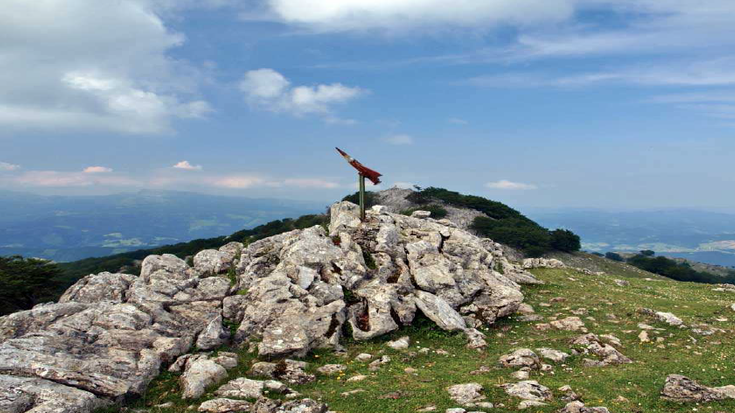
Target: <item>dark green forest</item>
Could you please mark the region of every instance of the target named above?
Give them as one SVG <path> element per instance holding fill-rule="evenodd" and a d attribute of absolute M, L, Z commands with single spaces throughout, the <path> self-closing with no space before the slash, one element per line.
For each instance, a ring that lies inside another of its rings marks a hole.
<path fill-rule="evenodd" d="M 670 278 L 675 280 L 682 281 L 715 284 L 725 283 L 730 284 L 735 284 L 735 271 L 729 271 L 728 276 L 723 276 L 695 270 L 686 262 L 680 263 L 671 259 L 661 256 L 654 257 L 655 253 L 649 250 L 645 250 L 627 260 L 627 263 L 643 270 Z M 607 253 L 611 256 L 605 256 L 609 259 L 617 260 L 621 258 L 619 254 L 611 253 Z"/>

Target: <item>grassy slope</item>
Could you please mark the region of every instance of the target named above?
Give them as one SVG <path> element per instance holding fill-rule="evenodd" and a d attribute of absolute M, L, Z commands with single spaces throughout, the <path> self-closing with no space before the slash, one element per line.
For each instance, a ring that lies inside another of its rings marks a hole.
<path fill-rule="evenodd" d="M 710 386 L 734 384 L 733 361 L 735 357 L 735 315 L 727 308 L 735 299 L 735 293 L 713 292 L 711 285 L 683 283 L 619 268 L 623 272 L 606 276 L 587 276 L 572 270 L 533 270 L 537 276 L 547 282 L 545 286 L 525 287 L 527 300 L 545 320 L 572 315 L 572 310 L 584 307 L 595 320 L 584 320 L 591 333 L 615 335 L 623 341 L 620 351 L 634 360 L 634 364 L 601 368 L 586 368 L 581 365 L 581 356 L 573 357 L 564 365 L 556 365 L 553 373 L 533 373 L 531 378 L 554 390 L 555 399 L 548 407 L 526 409 L 530 412 L 554 412 L 564 405 L 556 388 L 568 384 L 591 406 L 605 405 L 613 412 L 690 412 L 697 406 L 699 411 L 720 412 L 735 412 L 735 401 L 708 404 L 707 406 L 683 405 L 662 401 L 658 395 L 668 374 L 681 373 Z M 321 377 L 318 382 L 294 388 L 305 396 L 323 400 L 334 410 L 344 413 L 393 412 L 415 412 L 418 408 L 433 404 L 439 413 L 454 405 L 444 388 L 452 384 L 478 382 L 484 386 L 488 400 L 496 404 L 495 413 L 516 411 L 519 400 L 509 398 L 497 385 L 516 381 L 509 377 L 513 370 L 501 368 L 496 361 L 501 355 L 522 347 L 549 347 L 568 352 L 570 340 L 581 333 L 562 331 L 536 331 L 531 323 L 511 317 L 496 324 L 487 331 L 489 348 L 481 352 L 466 349 L 464 337 L 443 332 L 422 321 L 389 337 L 365 343 L 346 343 L 349 357 L 339 357 L 326 350 L 307 357 L 312 370 L 323 364 L 340 363 L 349 365 L 346 374 L 336 377 Z M 171 400 L 175 407 L 167 409 L 151 408 L 152 412 L 183 412 L 190 406 L 212 397 L 211 393 L 196 402 L 183 402 L 178 397 L 177 376 L 167 373 L 154 381 L 148 395 L 128 407 L 147 408 Z M 635 312 L 641 306 L 675 313 L 688 324 L 705 322 L 728 331 L 709 337 L 692 336 L 689 332 L 657 323 Z M 368 373 L 367 364 L 353 361 L 354 356 L 363 352 L 391 355 L 393 361 L 376 373 Z M 654 343 L 639 343 L 639 321 L 665 330 L 652 333 L 652 337 L 664 336 L 663 348 Z M 408 351 L 395 351 L 385 347 L 384 342 L 405 334 L 410 335 L 414 342 Z M 231 372 L 231 378 L 243 375 L 254 357 L 241 349 L 241 366 Z M 447 350 L 450 354 L 410 355 L 419 347 Z M 347 383 L 346 379 L 355 374 L 365 374 L 370 377 L 363 382 Z M 484 364 L 492 370 L 479 376 L 468 374 Z M 614 278 L 626 279 L 632 284 L 627 287 L 617 287 Z M 344 398 L 340 393 L 362 388 L 366 391 Z M 393 391 L 401 391 L 400 399 L 380 397 Z M 418 369 L 415 375 L 404 373 L 406 366 Z M 553 297 L 566 297 L 566 301 L 551 303 Z M 616 401 L 619 395 L 628 398 L 627 402 Z M 617 317 L 617 324 L 606 315 L 613 314 Z M 728 318 L 719 323 L 714 318 Z M 550 307 L 543 307 L 540 303 L 550 303 Z"/>

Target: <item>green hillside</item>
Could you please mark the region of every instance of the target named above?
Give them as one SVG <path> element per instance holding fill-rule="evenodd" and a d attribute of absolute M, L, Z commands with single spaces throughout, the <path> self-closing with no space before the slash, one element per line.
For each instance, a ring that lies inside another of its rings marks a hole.
<path fill-rule="evenodd" d="M 559 389 L 567 385 L 588 407 L 605 406 L 612 412 L 665 413 L 701 411 L 714 412 L 735 412 L 735 401 L 714 402 L 707 405 L 680 404 L 664 400 L 659 396 L 668 374 L 681 374 L 708 386 L 722 386 L 734 383 L 732 360 L 735 356 L 735 320 L 729 307 L 735 298 L 732 291 L 714 291 L 710 285 L 674 281 L 591 255 L 579 254 L 576 259 L 607 267 L 606 276 L 590 275 L 570 269 L 540 269 L 531 271 L 546 285 L 523 287 L 527 302 L 535 309 L 534 317 L 512 316 L 482 331 L 488 336 L 488 349 L 481 351 L 467 349 L 464 336 L 440 331 L 434 324 L 418 320 L 413 326 L 388 336 L 366 342 L 347 342 L 345 354 L 320 351 L 307 357 L 308 372 L 318 374 L 316 383 L 292 387 L 303 396 L 324 401 L 334 411 L 345 413 L 444 411 L 458 405 L 450 399 L 446 388 L 451 385 L 474 382 L 482 385 L 486 400 L 496 406 L 491 409 L 470 409 L 491 412 L 517 412 L 520 399 L 509 396 L 499 385 L 518 382 L 510 376 L 516 369 L 502 367 L 498 361 L 501 356 L 522 348 L 551 348 L 571 355 L 565 362 L 548 362 L 552 370 L 532 370 L 529 378 L 548 388 L 553 397 L 546 405 L 526 410 L 535 413 L 553 413 L 564 407 L 568 393 Z M 608 340 L 620 339 L 615 347 L 633 363 L 586 368 L 582 359 L 596 356 L 572 354 L 572 341 L 584 332 L 541 328 L 544 323 L 578 316 L 588 331 Z M 147 395 L 125 408 L 164 413 L 182 412 L 216 396 L 211 391 L 198 400 L 181 401 L 177 374 L 165 373 L 154 381 Z M 701 330 L 669 326 L 641 312 L 642 307 L 674 313 L 688 326 L 698 326 Z M 244 377 L 256 358 L 246 349 L 231 349 L 240 355 L 239 367 L 229 372 L 229 378 Z M 372 354 L 374 359 L 386 354 L 392 360 L 377 371 L 369 371 L 368 363 L 354 360 L 361 353 Z M 345 372 L 332 376 L 319 375 L 316 368 L 335 363 L 346 365 Z M 411 338 L 410 348 L 398 351 L 387 347 L 386 342 L 405 335 Z M 349 380 L 358 375 L 366 376 L 362 381 Z M 644 340 L 638 337 L 644 330 L 648 336 Z M 164 403 L 171 403 L 168 407 L 154 408 Z"/>

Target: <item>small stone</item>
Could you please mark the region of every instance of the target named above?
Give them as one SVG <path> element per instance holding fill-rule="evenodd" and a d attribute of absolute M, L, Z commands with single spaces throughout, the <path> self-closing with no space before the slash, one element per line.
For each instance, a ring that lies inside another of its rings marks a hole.
<path fill-rule="evenodd" d="M 407 349 L 410 345 L 410 338 L 407 336 L 405 336 L 393 341 L 388 341 L 387 346 L 395 350 L 402 350 Z"/>
<path fill-rule="evenodd" d="M 549 348 L 537 348 L 536 351 L 539 356 L 547 360 L 557 363 L 563 363 L 570 355 L 561 351 Z"/>
<path fill-rule="evenodd" d="M 364 380 L 368 378 L 368 376 L 364 375 L 356 375 L 351 377 L 346 380 L 348 382 L 359 382 Z"/>
<path fill-rule="evenodd" d="M 526 409 L 532 407 L 539 407 L 546 406 L 547 404 L 543 402 L 531 400 L 527 400 L 523 401 L 519 404 L 518 409 L 521 410 Z"/>
<path fill-rule="evenodd" d="M 546 401 L 551 400 L 552 395 L 548 388 L 540 384 L 534 380 L 529 380 L 516 383 L 502 385 L 499 387 L 502 387 L 508 395 L 520 398 L 524 400 L 541 401 Z"/>
<path fill-rule="evenodd" d="M 482 401 L 487 397 L 482 394 L 483 388 L 479 383 L 469 383 L 465 384 L 460 384 L 451 386 L 447 388 L 450 398 L 461 405 L 466 406 Z"/>
<path fill-rule="evenodd" d="M 364 392 L 366 391 L 363 389 L 356 389 L 354 390 L 348 391 L 341 393 L 342 398 L 343 397 L 347 397 Z"/>
<path fill-rule="evenodd" d="M 604 407 L 594 407 L 590 408 L 586 407 L 582 402 L 578 401 L 574 401 L 567 404 L 563 409 L 558 412 L 561 413 L 609 413 L 608 409 Z"/>
<path fill-rule="evenodd" d="M 530 372 L 527 370 L 520 370 L 511 374 L 511 377 L 518 380 L 527 380 L 530 376 Z"/>
<path fill-rule="evenodd" d="M 648 331 L 642 330 L 638 336 L 639 340 L 643 343 L 646 343 L 651 341 L 647 332 Z"/>
<path fill-rule="evenodd" d="M 568 317 L 564 319 L 550 322 L 550 326 L 559 330 L 572 331 L 577 331 L 585 327 L 584 323 L 580 318 L 575 316 L 576 317 Z"/>
<path fill-rule="evenodd" d="M 540 366 L 540 360 L 537 354 L 530 349 L 525 348 L 516 350 L 512 353 L 501 356 L 499 360 L 500 364 L 506 367 L 528 367 L 534 369 L 538 369 Z"/>
<path fill-rule="evenodd" d="M 331 376 L 337 374 L 338 374 L 346 370 L 347 366 L 340 364 L 328 364 L 317 368 L 317 372 L 323 375 Z"/>
<path fill-rule="evenodd" d="M 362 362 L 366 362 L 371 360 L 373 356 L 371 354 L 365 353 L 360 353 L 362 354 L 358 354 L 355 358 L 355 360 Z"/>

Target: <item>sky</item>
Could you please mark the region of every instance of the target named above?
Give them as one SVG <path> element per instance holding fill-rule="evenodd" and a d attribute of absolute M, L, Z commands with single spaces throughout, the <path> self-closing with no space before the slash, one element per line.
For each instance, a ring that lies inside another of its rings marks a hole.
<path fill-rule="evenodd" d="M 437 186 L 499 200 L 515 206 L 625 208 L 696 207 L 729 208 L 735 205 L 735 1 L 723 0 L 453 0 L 361 0 L 4 0 L 0 21 L 0 189 L 59 194 L 100 194 L 145 189 L 180 190 L 233 195 L 332 201 L 356 189 L 356 175 L 334 150 L 337 145 L 366 165 L 385 174 L 381 187 Z"/>

